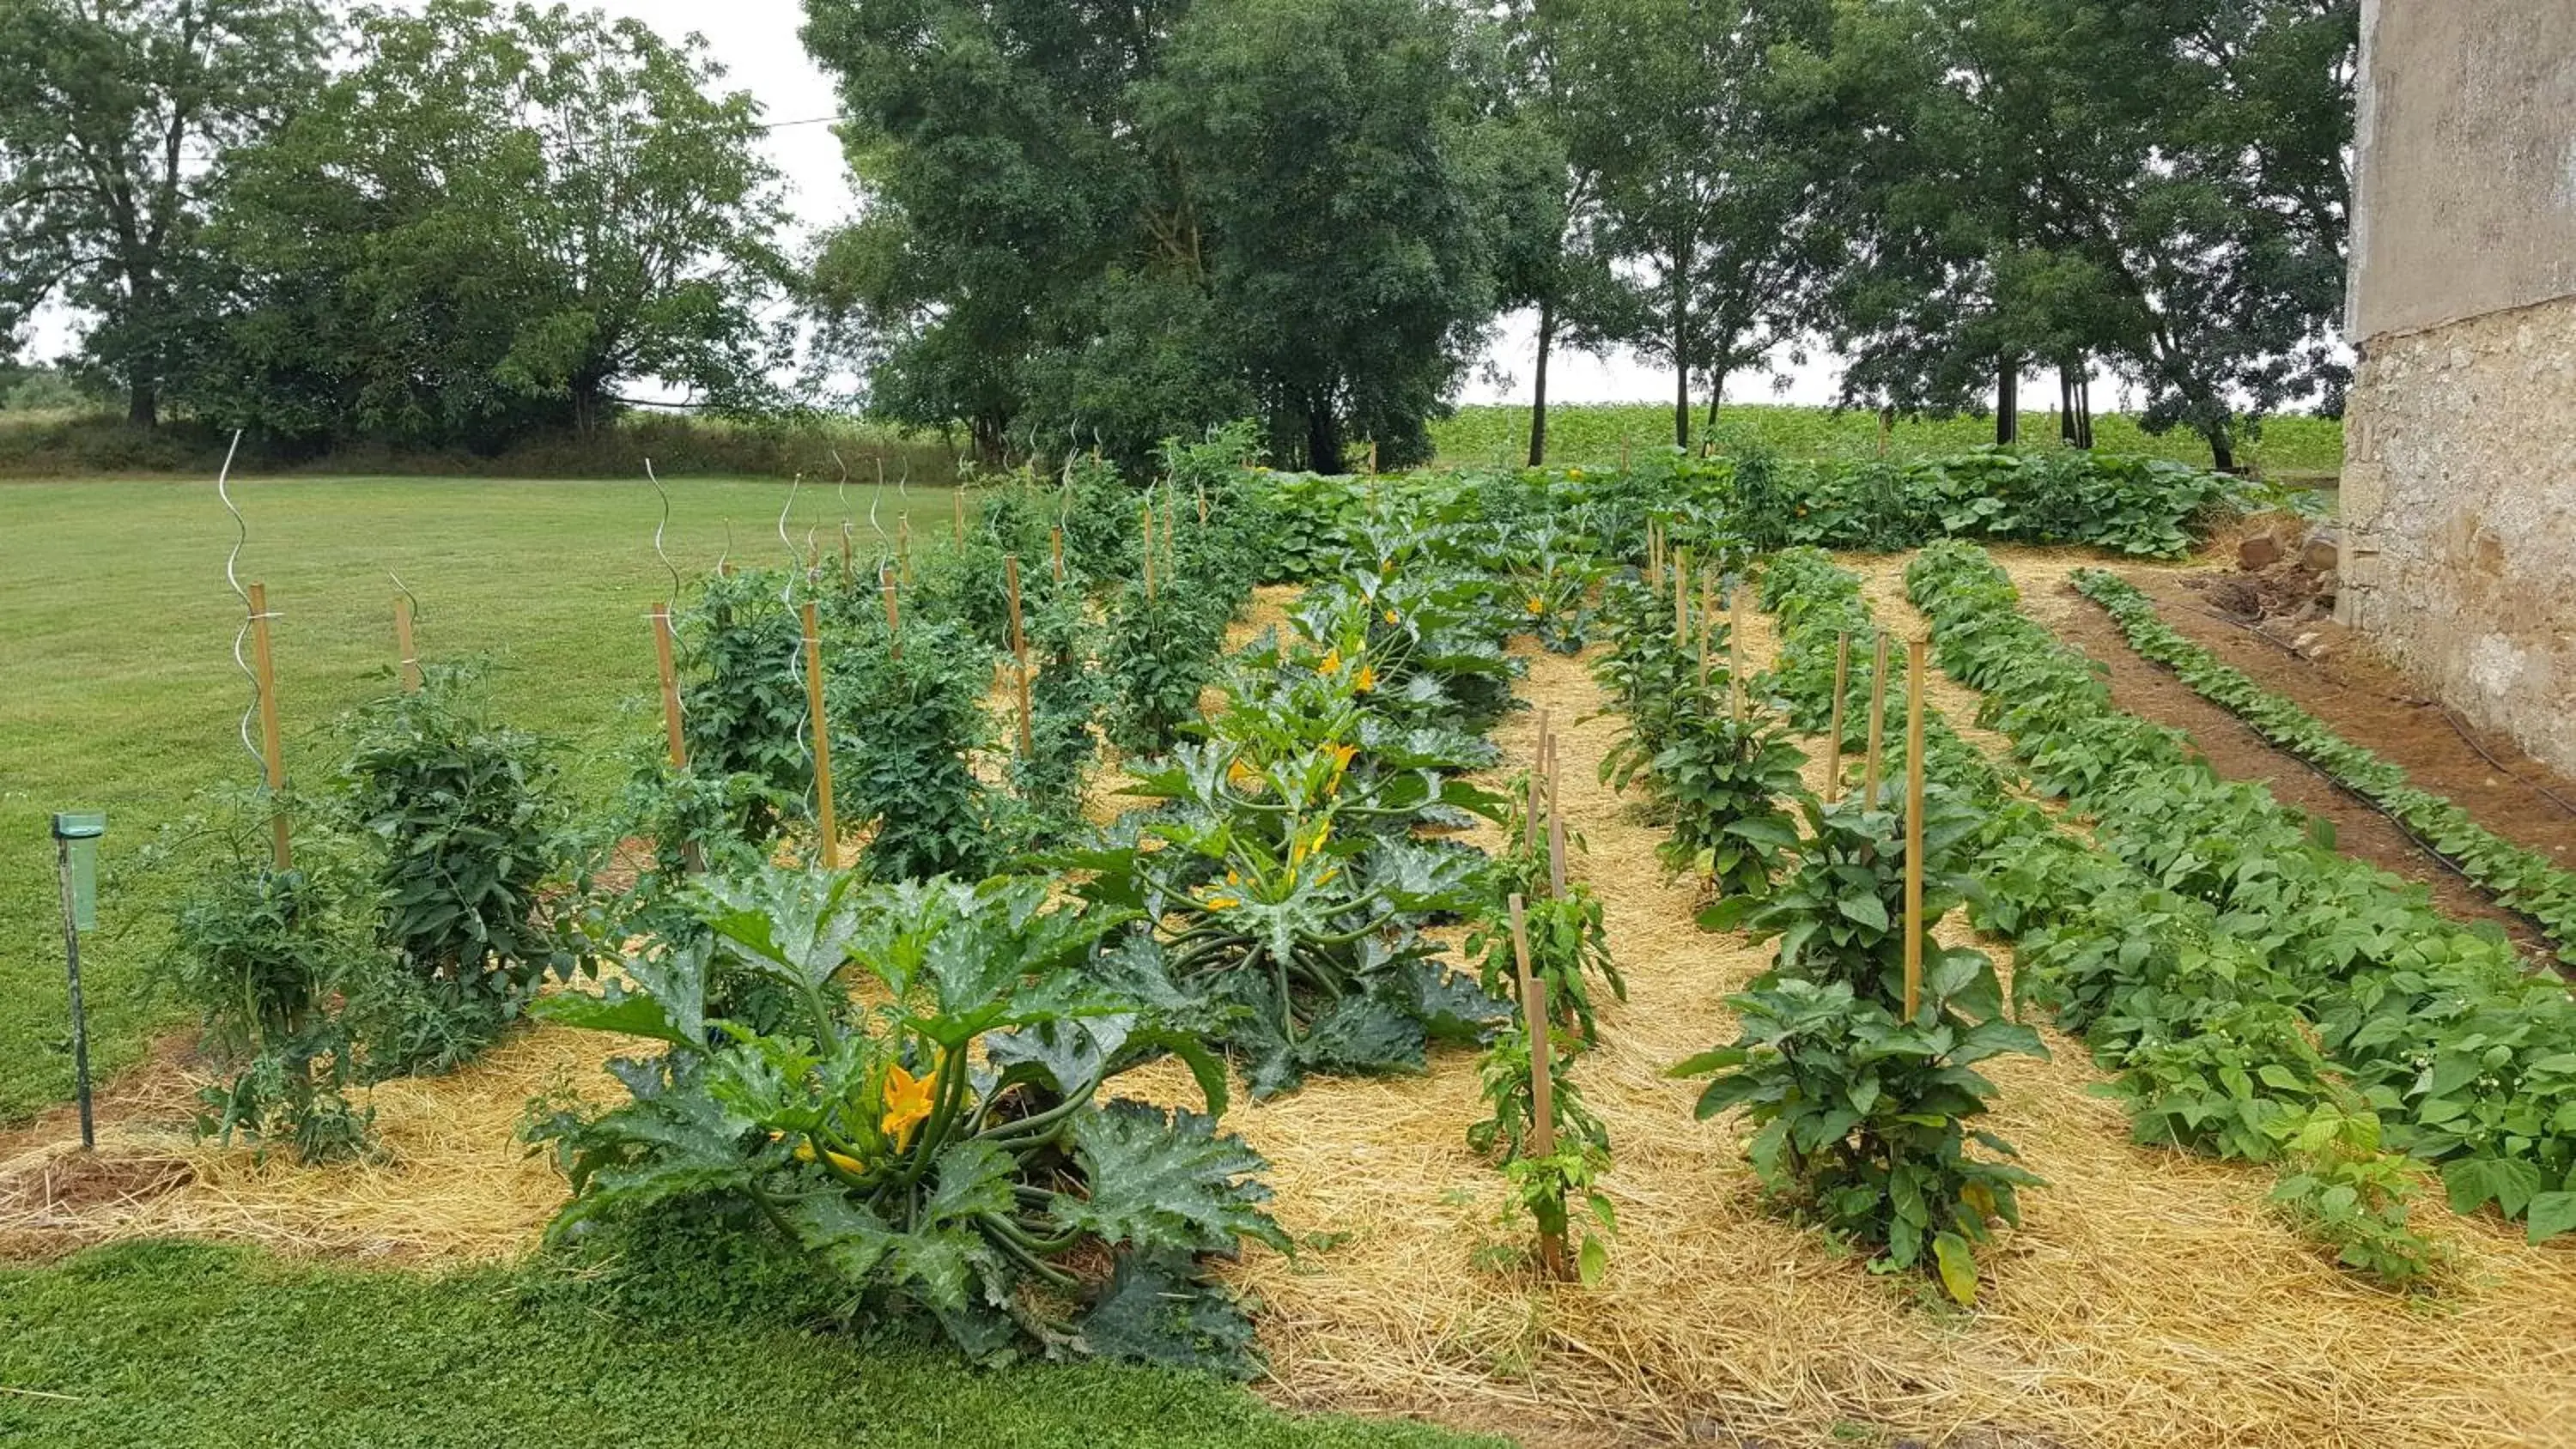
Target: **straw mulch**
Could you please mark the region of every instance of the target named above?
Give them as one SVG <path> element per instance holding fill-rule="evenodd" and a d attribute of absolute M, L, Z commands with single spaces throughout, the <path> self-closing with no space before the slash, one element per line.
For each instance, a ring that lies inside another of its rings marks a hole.
<path fill-rule="evenodd" d="M 41 1141 L 0 1159 L 0 1257 L 48 1257 L 113 1239 L 181 1235 L 252 1242 L 284 1252 L 432 1264 L 506 1258 L 529 1247 L 566 1194 L 562 1176 L 518 1140 L 515 1130 L 532 1096 L 570 1087 L 595 1100 L 612 1100 L 621 1090 L 600 1066 L 622 1043 L 605 1035 L 541 1027 L 515 1035 L 473 1065 L 445 1077 L 393 1079 L 358 1094 L 358 1105 L 373 1108 L 382 1150 L 372 1162 L 324 1167 L 299 1167 L 288 1150 L 266 1153 L 192 1140 L 193 1092 L 211 1076 L 166 1051 L 133 1082 L 121 1082 L 102 1119 L 96 1156 L 79 1153 L 76 1134 L 50 1117 Z"/>
<path fill-rule="evenodd" d="M 2054 1060 L 1992 1063 L 2002 1093 L 1994 1125 L 2049 1184 L 2024 1196 L 2026 1225 L 1986 1255 L 1987 1296 L 1973 1315 L 1933 1306 L 1912 1278 L 1874 1278 L 1857 1258 L 1764 1211 L 1736 1119 L 1692 1120 L 1697 1085 L 1662 1077 L 1669 1062 L 1735 1035 L 1723 997 L 1764 968 L 1764 953 L 1694 927 L 1695 889 L 1666 881 L 1652 850 L 1661 835 L 1595 782 L 1595 765 L 1616 731 L 1579 661 L 1532 653 L 1525 696 L 1550 708 L 1563 737 L 1567 811 L 1589 846 L 1575 868 L 1601 895 L 1632 999 L 1604 1012 L 1605 1040 L 1574 1072 L 1613 1135 L 1619 1232 L 1600 1288 L 1546 1282 L 1508 1259 L 1526 1236 L 1498 1225 L 1500 1177 L 1466 1150 L 1461 1132 L 1479 1114 L 1470 1055 L 1443 1052 L 1423 1077 L 1320 1081 L 1266 1104 L 1239 1099 L 1227 1122 L 1269 1157 L 1278 1215 L 1304 1246 L 1294 1259 L 1256 1250 L 1228 1271 L 1259 1299 L 1270 1395 L 1284 1404 L 1410 1415 L 1556 1445 L 1657 1443 L 2224 1446 L 2576 1445 L 2576 1248 L 2528 1249 L 2492 1221 L 2460 1221 L 2429 1202 L 2421 1216 L 2460 1250 L 2461 1280 L 2432 1301 L 2395 1299 L 2341 1274 L 2264 1215 L 2265 1172 L 2130 1146 L 2119 1109 L 2085 1090 L 2098 1080 L 2078 1044 L 2049 1032 Z M 137 1125 L 184 1117 L 184 1074 L 110 1114 L 97 1167 L 82 1171 L 59 1147 L 0 1152 L 0 1253 L 52 1252 L 105 1238 L 178 1232 L 258 1241 L 289 1250 L 438 1263 L 523 1251 L 564 1190 L 548 1164 L 525 1157 L 512 1132 L 528 1096 L 568 1080 L 596 1097 L 618 1090 L 597 1069 L 614 1040 L 540 1027 L 457 1075 L 374 1089 L 389 1163 L 313 1170 L 189 1143 L 184 1130 Z M 1918 629 L 1885 564 L 1869 564 L 1873 605 L 1897 629 Z M 1512 761 L 1529 758 L 1535 720 L 1522 713 L 1496 731 Z M 1161 1067 L 1129 1080 L 1158 1096 L 1188 1098 L 1185 1076 Z M 1934 701 L 1964 723 L 1974 697 L 1945 683 Z M 1754 615 L 1747 649 L 1758 664 L 1773 648 L 1766 620 Z"/>
<path fill-rule="evenodd" d="M 2086 1092 L 2099 1079 L 2078 1042 L 2047 1032 L 2054 1060 L 1992 1063 L 2001 1094 L 1993 1125 L 2049 1184 L 2024 1196 L 2025 1226 L 1986 1256 L 1987 1296 L 1973 1315 L 1929 1305 L 1913 1280 L 1874 1278 L 1856 1258 L 1765 1211 L 1746 1161 L 1740 1120 L 1692 1121 L 1697 1085 L 1661 1077 L 1668 1063 L 1735 1035 L 1723 997 L 1766 966 L 1765 953 L 1693 926 L 1694 890 L 1665 881 L 1651 828 L 1595 781 L 1594 765 L 1616 732 L 1580 662 L 1534 653 L 1525 697 L 1550 708 L 1563 736 L 1567 811 L 1590 845 L 1575 869 L 1601 896 L 1632 998 L 1607 1010 L 1603 1045 L 1574 1068 L 1587 1100 L 1612 1131 L 1619 1229 L 1606 1282 L 1590 1290 L 1480 1263 L 1480 1250 L 1519 1243 L 1496 1224 L 1500 1178 L 1465 1149 L 1462 1127 L 1479 1115 L 1471 1057 L 1444 1053 L 1425 1078 L 1318 1082 L 1273 1103 L 1239 1103 L 1227 1121 L 1270 1158 L 1281 1220 L 1310 1247 L 1294 1261 L 1259 1253 L 1235 1273 L 1261 1299 L 1272 1396 L 1291 1405 L 1414 1415 L 1551 1444 L 1895 1442 L 2103 1446 L 2576 1444 L 2576 1251 L 2526 1248 L 2497 1224 L 2456 1220 L 2432 1201 L 2422 1215 L 2461 1251 L 2461 1284 L 2430 1303 L 2390 1297 L 2341 1274 L 2264 1214 L 2265 1172 L 2130 1146 L 2119 1107 Z M 1880 570 L 1872 604 L 1899 631 L 1921 628 Z M 1529 758 L 1535 721 L 1525 713 L 1496 732 L 1513 761 Z M 1767 662 L 1774 640 L 1758 613 L 1747 628 L 1749 657 Z M 1964 722 L 1974 697 L 1952 686 L 1931 697 Z"/>

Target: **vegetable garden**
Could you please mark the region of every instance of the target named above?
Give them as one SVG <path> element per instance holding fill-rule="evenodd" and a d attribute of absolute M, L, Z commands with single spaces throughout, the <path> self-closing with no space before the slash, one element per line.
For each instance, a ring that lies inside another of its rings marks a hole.
<path fill-rule="evenodd" d="M 219 798 L 152 858 L 185 881 L 166 974 L 205 1020 L 205 1051 L 111 1113 L 99 1156 L 0 1152 L 0 1247 L 24 1255 L 176 1230 L 339 1254 L 390 1235 L 428 1262 L 518 1254 L 623 1314 L 676 1255 L 755 1263 L 820 1333 L 904 1334 L 975 1364 L 1108 1359 L 1245 1377 L 1288 1406 L 1361 1409 L 1547 1442 L 2502 1443 L 2576 1434 L 2576 1007 L 2564 982 L 2576 878 L 2170 630 L 2119 572 L 2179 562 L 2226 519 L 2299 500 L 2183 465 L 2070 450 L 1834 464 L 1642 451 L 1624 467 L 1340 477 L 1268 472 L 1243 431 L 1165 447 L 1149 482 L 1077 454 L 985 484 L 945 519 L 782 541 L 783 564 L 671 577 L 660 693 L 613 804 L 578 808 L 539 741 L 502 723 L 476 670 L 445 662 L 350 718 L 331 779 Z M 2124 709 L 2093 663 L 2032 617 L 2024 592 L 2070 577 L 2147 655 L 2390 818 L 2546 938 L 2556 960 L 2446 916 L 2411 882 L 2336 850 L 2331 829 L 2202 759 L 2191 736 Z M 480 1197 L 451 1231 L 421 1202 Z"/>

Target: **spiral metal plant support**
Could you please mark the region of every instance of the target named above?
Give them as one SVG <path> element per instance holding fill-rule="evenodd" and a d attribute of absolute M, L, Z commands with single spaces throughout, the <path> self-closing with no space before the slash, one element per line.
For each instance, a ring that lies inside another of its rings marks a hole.
<path fill-rule="evenodd" d="M 250 698 L 238 722 L 238 734 L 247 755 L 264 770 L 265 758 L 251 736 L 252 723 L 261 705 L 261 687 L 257 673 L 244 656 L 245 645 L 257 617 L 252 613 L 250 595 L 237 576 L 237 560 L 247 542 L 248 531 L 245 517 L 228 494 L 228 479 L 238 448 L 242 430 L 235 429 L 216 483 L 217 497 L 236 525 L 236 538 L 224 564 L 227 584 L 242 602 L 244 612 L 233 642 L 232 658 L 250 687 Z"/>

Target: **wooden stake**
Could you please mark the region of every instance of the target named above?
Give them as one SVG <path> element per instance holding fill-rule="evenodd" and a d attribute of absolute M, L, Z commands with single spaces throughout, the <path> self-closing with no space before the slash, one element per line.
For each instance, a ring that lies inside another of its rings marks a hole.
<path fill-rule="evenodd" d="M 1206 492 L 1203 484 L 1196 486 L 1198 520 L 1201 527 L 1205 528 L 1209 521 L 1209 506 Z"/>
<path fill-rule="evenodd" d="M 901 641 L 897 583 L 891 572 L 881 562 L 880 569 L 880 583 L 885 615 L 891 643 L 891 658 L 901 660 Z"/>
<path fill-rule="evenodd" d="M 898 577 L 903 586 L 910 587 L 913 581 L 913 572 L 910 551 L 909 514 L 907 510 L 898 516 Z"/>
<path fill-rule="evenodd" d="M 421 678 L 413 637 L 413 612 L 411 600 L 407 595 L 397 595 L 394 600 L 394 618 L 400 686 L 406 693 L 420 688 Z"/>
<path fill-rule="evenodd" d="M 1688 647 L 1689 568 L 1690 564 L 1688 549 L 1682 549 L 1675 552 L 1673 597 L 1675 626 L 1675 641 L 1677 649 Z"/>
<path fill-rule="evenodd" d="M 1016 555 L 1009 555 L 1005 561 L 1011 644 L 1016 660 L 1016 686 L 1021 757 L 1025 760 L 1034 754 L 1030 661 L 1023 628 L 1019 573 Z"/>
<path fill-rule="evenodd" d="M 286 784 L 282 745 L 282 731 L 277 700 L 270 627 L 264 583 L 252 583 L 247 588 L 262 739 L 262 752 L 267 784 L 272 794 L 273 864 L 280 872 L 291 869 L 292 858 L 289 821 L 282 793 Z"/>
<path fill-rule="evenodd" d="M 657 604 L 652 614 L 659 674 L 666 719 L 666 731 L 669 761 L 675 769 L 685 769 L 688 763 L 675 654 L 675 644 L 668 603 Z"/>
<path fill-rule="evenodd" d="M 855 579 L 853 558 L 852 531 L 850 524 L 845 520 L 841 532 L 841 558 L 844 581 L 850 581 Z"/>
<path fill-rule="evenodd" d="M 820 860 L 827 871 L 840 868 L 832 784 L 829 734 L 819 640 L 819 629 L 816 604 L 809 600 L 803 606 L 803 642 L 818 820 Z"/>
<path fill-rule="evenodd" d="M 1052 529 L 1051 544 L 1052 565 L 1054 579 L 1059 583 L 1064 582 L 1066 577 L 1063 549 L 1063 529 L 1059 526 Z"/>
<path fill-rule="evenodd" d="M 1524 832 L 1525 844 L 1534 851 L 1542 840 L 1541 789 L 1550 742 L 1550 712 L 1547 706 L 1541 706 L 1538 713 L 1532 766 L 1528 777 Z"/>
<path fill-rule="evenodd" d="M 1925 779 L 1924 738 L 1925 640 L 1908 640 L 1908 663 L 1906 827 L 1904 1016 L 1910 1022 L 1916 1015 L 1921 991 L 1924 923 L 1924 831 L 1923 826 Z"/>
<path fill-rule="evenodd" d="M 1545 984 L 1535 977 L 1530 964 L 1523 898 L 1516 892 L 1508 898 L 1510 920 L 1532 1066 L 1532 1104 L 1531 1145 L 1537 1158 L 1552 1157 L 1555 1150 L 1549 1032 Z M 1566 1277 L 1566 1244 L 1558 1235 L 1542 1233 L 1540 1240 L 1541 1265 L 1551 1278 Z"/>
<path fill-rule="evenodd" d="M 1827 770 L 1824 799 L 1828 805 L 1839 799 L 1840 784 L 1839 779 L 1843 753 L 1844 717 L 1850 647 L 1848 632 L 1838 634 L 1828 745 Z"/>
<path fill-rule="evenodd" d="M 1379 446 L 1376 440 L 1371 440 L 1368 446 L 1368 459 L 1367 466 L 1369 474 L 1373 477 L 1379 473 Z"/>
<path fill-rule="evenodd" d="M 1728 660 L 1732 719 L 1740 726 L 1747 717 L 1747 698 L 1742 643 L 1745 618 L 1744 590 L 1739 585 L 1733 594 L 1730 605 Z"/>
<path fill-rule="evenodd" d="M 1153 513 L 1151 498 L 1149 493 L 1142 506 L 1143 567 L 1142 583 L 1146 602 L 1150 606 L 1154 600 L 1154 538 Z"/>
<path fill-rule="evenodd" d="M 953 522 L 953 536 L 955 544 L 962 548 L 965 541 L 965 529 L 966 523 L 962 489 L 952 489 Z"/>
<path fill-rule="evenodd" d="M 1883 632 L 1877 635 L 1874 653 L 1865 765 L 1864 809 L 1875 810 L 1878 805 L 1883 752 L 1884 704 L 1888 654 L 1887 639 Z"/>
<path fill-rule="evenodd" d="M 1561 762 L 1551 753 L 1547 766 L 1547 776 L 1549 873 L 1552 897 L 1562 900 L 1566 893 L 1566 839 L 1560 793 L 1561 780 L 1560 769 Z"/>

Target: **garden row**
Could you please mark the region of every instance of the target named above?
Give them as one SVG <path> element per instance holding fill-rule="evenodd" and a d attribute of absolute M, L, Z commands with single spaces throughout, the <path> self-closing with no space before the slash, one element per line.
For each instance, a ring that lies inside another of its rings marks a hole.
<path fill-rule="evenodd" d="M 2381 1123 L 2389 1146 L 2439 1166 L 2452 1206 L 2466 1213 L 2492 1202 L 2537 1241 L 2576 1226 L 2576 1003 L 2558 982 L 2526 975 L 2520 958 L 2493 928 L 2466 929 L 2438 915 L 2420 889 L 2334 851 L 2312 821 L 2280 805 L 2259 784 L 2225 781 L 2191 751 L 2186 736 L 2119 711 L 2091 663 L 2020 612 L 2011 580 L 1974 545 L 1927 548 L 1908 570 L 1909 595 L 1931 618 L 1942 667 L 1985 694 L 1980 721 L 2007 734 L 2034 787 L 2084 813 L 2093 842 L 2136 873 L 2136 882 L 2093 879 L 2055 896 L 2083 903 L 2050 925 L 2025 958 L 2051 983 L 2056 1011 L 2128 1076 L 2156 1136 L 2254 1157 L 2279 1121 L 2353 1091 Z M 2050 875 L 2076 869 L 2062 854 L 1999 858 L 2006 910 L 2044 906 Z M 2087 942 L 2068 926 L 2086 915 L 2116 929 Z"/>
<path fill-rule="evenodd" d="M 2217 519 L 2258 508 L 2299 506 L 2307 496 L 2162 460 L 2055 447 L 2025 451 L 1986 448 L 1950 457 L 1896 461 L 1792 460 L 1758 448 L 1727 456 L 1698 456 L 1667 447 L 1641 450 L 1619 469 L 1554 468 L 1413 475 L 1399 485 L 1439 518 L 1541 517 L 1595 540 L 1642 542 L 1644 515 L 1656 513 L 1682 544 L 1701 531 L 1727 534 L 1759 552 L 1800 545 L 1872 551 L 1904 550 L 1947 537 L 2043 544 L 2080 544 L 2142 557 L 2181 558 Z M 1281 563 L 1293 573 L 1331 555 L 1336 541 L 1367 511 L 1376 480 L 1338 476 L 1282 476 L 1275 486 L 1284 512 L 1295 519 L 1282 539 Z"/>
<path fill-rule="evenodd" d="M 2279 1175 L 2271 1202 L 2285 1221 L 2353 1267 L 2396 1285 L 2421 1284 L 2442 1265 L 2444 1252 L 2408 1224 L 2419 1171 L 2381 1149 L 2378 1116 L 2309 1046 L 2294 1011 L 2229 993 L 2231 977 L 2209 968 L 2223 932 L 2214 907 L 2170 892 L 2033 802 L 2025 779 L 2013 778 L 1926 708 L 1926 773 L 1967 805 L 1977 827 L 1959 839 L 1954 867 L 1971 878 L 1970 921 L 2015 944 L 2017 999 L 2045 1004 L 2062 1025 L 2086 1038 L 2131 1117 L 2137 1141 L 2275 1165 Z M 1783 620 L 1782 689 L 1801 727 L 1831 730 L 1831 662 L 1849 643 L 1877 631 L 1856 578 L 1813 550 L 1792 550 L 1772 560 L 1764 599 Z M 2215 959 L 2247 979 L 2260 976 L 2259 959 L 2225 955 Z"/>
<path fill-rule="evenodd" d="M 2413 785 L 2402 767 L 2346 740 L 2293 701 L 2266 689 L 2162 622 L 2151 599 L 2133 585 L 2102 569 L 2083 569 L 2071 576 L 2074 588 L 2106 609 L 2139 654 L 2167 667 L 2199 695 L 2238 716 L 2267 741 L 2319 769 L 2338 784 L 2383 811 L 2428 848 L 2449 861 L 2502 905 L 2537 922 L 2566 964 L 2576 965 L 2576 873 L 2561 869 L 2543 855 L 2490 832 L 2451 799 Z"/>

